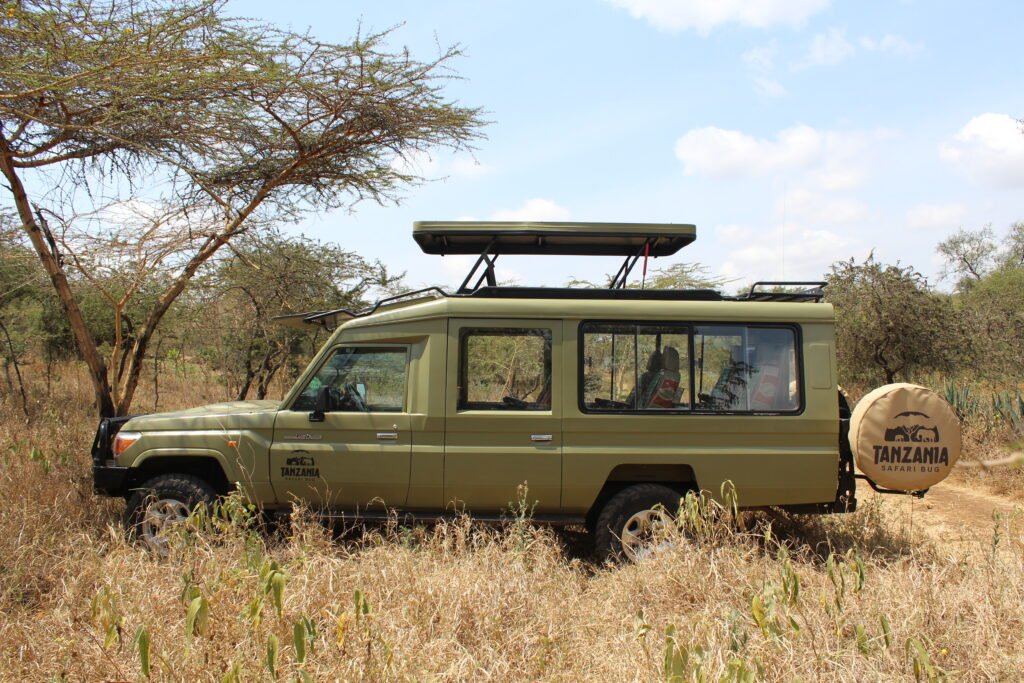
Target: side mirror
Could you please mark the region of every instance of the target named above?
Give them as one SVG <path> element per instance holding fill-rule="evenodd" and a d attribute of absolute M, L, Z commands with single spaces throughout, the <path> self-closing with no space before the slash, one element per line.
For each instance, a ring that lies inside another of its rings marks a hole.
<path fill-rule="evenodd" d="M 314 422 L 323 422 L 325 419 L 325 414 L 331 410 L 332 404 L 330 390 L 330 385 L 324 384 L 318 389 L 315 400 L 314 408 L 313 412 L 309 414 L 309 421 Z"/>

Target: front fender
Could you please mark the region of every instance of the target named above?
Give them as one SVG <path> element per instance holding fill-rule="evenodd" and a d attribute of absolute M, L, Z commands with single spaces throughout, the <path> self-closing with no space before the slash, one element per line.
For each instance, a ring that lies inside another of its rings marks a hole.
<path fill-rule="evenodd" d="M 242 479 L 233 475 L 237 468 L 234 463 L 229 462 L 228 458 L 221 452 L 215 449 L 199 448 L 165 447 L 167 448 L 153 448 L 142 451 L 130 466 L 134 469 L 146 469 L 153 464 L 156 459 L 174 457 L 180 458 L 197 457 L 210 457 L 215 459 L 221 467 L 227 479 L 231 482 Z"/>
<path fill-rule="evenodd" d="M 250 500 L 268 502 L 267 495 L 268 483 L 254 478 L 253 473 L 246 470 L 240 458 L 234 453 L 227 454 L 217 449 L 201 447 L 174 447 L 150 448 L 140 453 L 131 463 L 129 480 L 137 487 L 156 473 L 173 471 L 190 472 L 189 459 L 212 461 L 221 469 L 228 490 L 234 489 L 236 485 L 240 485 L 242 491 Z M 209 483 L 216 485 L 215 480 Z"/>

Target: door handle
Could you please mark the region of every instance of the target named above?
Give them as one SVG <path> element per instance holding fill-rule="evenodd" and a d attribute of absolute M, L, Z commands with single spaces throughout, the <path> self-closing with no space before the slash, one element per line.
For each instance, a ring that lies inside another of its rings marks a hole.
<path fill-rule="evenodd" d="M 378 432 L 375 437 L 379 440 L 398 440 L 399 437 L 398 432 Z"/>
<path fill-rule="evenodd" d="M 553 436 L 550 434 L 532 434 L 530 438 L 531 442 L 542 443 L 550 442 L 553 440 Z"/>

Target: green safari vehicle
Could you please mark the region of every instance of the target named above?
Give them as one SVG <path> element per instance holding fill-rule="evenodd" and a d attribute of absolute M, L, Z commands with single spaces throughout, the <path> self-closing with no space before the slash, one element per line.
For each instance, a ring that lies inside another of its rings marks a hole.
<path fill-rule="evenodd" d="M 230 402 L 175 412 L 101 420 L 93 447 L 95 490 L 127 499 L 126 523 L 143 539 L 156 541 L 165 527 L 238 486 L 251 501 L 268 511 L 285 511 L 298 499 L 327 517 L 372 520 L 394 515 L 432 519 L 465 512 L 484 520 L 500 520 L 517 500 L 527 502 L 537 523 L 586 526 L 602 556 L 630 551 L 643 541 L 663 507 L 672 511 L 686 491 L 706 491 L 716 498 L 724 482 L 732 481 L 741 507 L 777 506 L 799 512 L 842 512 L 856 509 L 854 464 L 845 435 L 850 413 L 838 390 L 833 306 L 821 302 L 824 283 L 758 283 L 746 294 L 731 297 L 712 290 L 649 290 L 625 285 L 638 260 L 671 255 L 696 239 L 693 225 L 420 222 L 412 236 L 428 255 L 474 254 L 479 258 L 459 289 L 451 293 L 431 288 L 380 301 L 368 311 L 333 310 L 283 318 L 284 324 L 324 326 L 334 332 L 283 400 Z M 608 289 L 506 287 L 496 284 L 495 261 L 502 254 L 619 256 L 625 260 Z"/>

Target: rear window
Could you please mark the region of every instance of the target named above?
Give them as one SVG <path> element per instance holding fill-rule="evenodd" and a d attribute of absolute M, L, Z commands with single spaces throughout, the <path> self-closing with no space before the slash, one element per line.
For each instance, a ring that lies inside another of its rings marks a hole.
<path fill-rule="evenodd" d="M 790 413 L 800 411 L 801 393 L 796 330 L 791 327 L 674 323 L 592 323 L 581 325 L 581 361 L 580 365 L 581 407 L 585 412 L 609 412 Z"/>
<path fill-rule="evenodd" d="M 689 329 L 682 326 L 615 324 L 585 324 L 583 334 L 583 402 L 588 409 L 598 411 L 645 411 L 690 410 L 690 394 Z"/>

